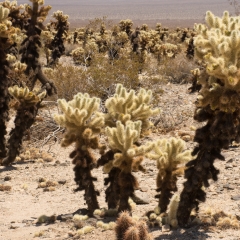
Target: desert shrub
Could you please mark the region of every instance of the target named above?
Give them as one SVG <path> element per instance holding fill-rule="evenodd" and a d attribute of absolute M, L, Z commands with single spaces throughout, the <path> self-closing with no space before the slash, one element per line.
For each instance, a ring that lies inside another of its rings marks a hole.
<path fill-rule="evenodd" d="M 64 98 L 69 101 L 76 93 L 80 92 L 84 92 L 88 93 L 92 96 L 101 97 L 99 98 L 105 99 L 114 92 L 115 88 L 115 84 L 121 83 L 128 88 L 137 89 L 139 84 L 138 75 L 138 62 L 133 62 L 125 57 L 123 57 L 110 63 L 107 58 L 99 54 L 98 56 L 95 56 L 99 59 L 93 63 L 90 67 L 86 68 L 79 66 L 67 65 L 62 64 L 58 64 L 54 70 L 48 69 L 43 70 L 47 76 L 54 81 L 58 90 L 58 98 Z"/>
<path fill-rule="evenodd" d="M 54 69 L 46 68 L 44 70 L 44 74 L 45 72 L 46 76 L 53 80 L 57 88 L 58 93 L 56 97 L 59 98 L 65 98 L 66 100 L 70 100 L 77 93 L 85 90 L 84 88 L 84 84 L 82 84 L 82 76 L 84 72 L 83 68 L 79 67 L 75 67 L 74 65 L 60 63 L 56 65 Z"/>
<path fill-rule="evenodd" d="M 161 63 L 162 75 L 164 75 L 167 80 L 173 83 L 186 83 L 190 82 L 192 75 L 190 71 L 198 66 L 197 65 L 194 61 L 189 60 L 187 57 L 186 57 L 184 52 L 183 52 L 179 54 L 174 58 L 170 59 L 171 58 L 164 58 Z"/>

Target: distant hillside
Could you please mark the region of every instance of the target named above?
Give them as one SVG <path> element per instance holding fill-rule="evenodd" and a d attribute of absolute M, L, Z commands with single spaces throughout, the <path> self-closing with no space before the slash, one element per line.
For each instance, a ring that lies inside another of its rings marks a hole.
<path fill-rule="evenodd" d="M 105 16 L 109 19 L 117 20 L 126 19 L 131 19 L 140 23 L 144 21 L 149 23 L 154 21 L 163 22 L 167 22 L 178 21 L 180 25 L 197 21 L 203 21 L 206 10 L 211 10 L 216 15 L 222 15 L 223 11 L 227 9 L 230 13 L 234 11 L 233 7 L 229 5 L 227 0 L 176 0 L 104 0 L 45 0 L 45 4 L 49 4 L 53 7 L 51 13 L 58 10 L 62 10 L 66 14 L 70 15 L 70 22 L 73 24 L 81 22 L 83 23 L 87 20 Z M 27 3 L 30 1 L 18 0 L 18 4 Z"/>

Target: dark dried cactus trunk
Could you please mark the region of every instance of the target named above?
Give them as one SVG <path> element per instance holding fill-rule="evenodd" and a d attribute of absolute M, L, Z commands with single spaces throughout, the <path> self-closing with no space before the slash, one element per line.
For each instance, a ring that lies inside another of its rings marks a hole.
<path fill-rule="evenodd" d="M 113 167 L 108 174 L 108 177 L 104 179 L 104 184 L 105 186 L 109 184 L 109 185 L 105 191 L 106 198 L 105 199 L 108 205 L 108 209 L 115 209 L 119 206 L 118 205 L 120 198 L 120 187 L 118 183 L 119 173 L 120 175 L 121 170 L 118 168 Z M 114 152 L 111 150 L 109 150 L 103 155 L 101 157 L 98 161 L 97 165 L 99 166 L 103 166 L 114 158 Z"/>
<path fill-rule="evenodd" d="M 112 168 L 110 172 L 109 173 L 109 177 L 104 179 L 104 185 L 108 185 L 110 183 L 109 187 L 107 188 L 105 192 L 106 194 L 106 201 L 108 204 L 108 209 L 113 209 L 117 208 L 119 202 L 120 196 L 120 187 L 118 183 L 118 179 L 120 172 L 121 172 L 119 168 Z"/>
<path fill-rule="evenodd" d="M 60 57 L 64 54 L 65 50 L 63 38 L 64 33 L 69 30 L 68 22 L 66 21 L 58 21 L 57 23 L 56 30 L 57 28 L 57 33 L 54 38 L 50 44 L 50 49 L 52 50 L 52 54 L 51 56 L 52 58 L 49 64 L 50 65 L 55 65 Z"/>
<path fill-rule="evenodd" d="M 78 187 L 75 191 L 80 191 L 84 190 L 85 192 L 84 196 L 86 203 L 88 207 L 89 215 L 92 216 L 95 209 L 99 209 L 99 205 L 97 200 L 97 196 L 99 196 L 99 192 L 95 190 L 94 184 L 93 182 L 97 180 L 97 179 L 92 176 L 91 171 L 94 167 L 96 167 L 95 161 L 94 159 L 88 150 L 86 151 L 82 151 L 79 149 L 77 149 L 70 154 L 70 158 L 73 158 L 73 164 L 75 164 L 74 170 L 75 174 L 75 178 L 74 179 Z"/>
<path fill-rule="evenodd" d="M 50 96 L 56 93 L 56 88 L 52 82 L 44 75 L 42 71 L 42 67 L 38 60 L 39 56 L 38 47 L 42 47 L 41 46 L 40 38 L 41 30 L 37 25 L 38 11 L 38 3 L 34 2 L 33 3 L 33 8 L 31 19 L 29 24 L 27 27 L 27 38 L 22 42 L 20 52 L 22 55 L 21 62 L 28 64 L 25 73 L 30 77 L 28 85 L 31 91 L 33 89 L 37 80 L 39 80 L 40 81 L 42 85 L 42 89 L 46 89 L 48 95 Z M 32 76 L 31 72 L 33 72 Z"/>
<path fill-rule="evenodd" d="M 161 193 L 155 197 L 159 198 L 159 203 L 158 205 L 160 208 L 161 213 L 163 213 L 167 211 L 168 204 L 170 203 L 170 200 L 173 194 L 173 192 L 176 192 L 177 190 L 177 179 L 176 175 L 171 172 L 173 171 L 166 171 L 166 175 L 163 180 L 161 186 L 157 191 L 160 191 Z"/>
<path fill-rule="evenodd" d="M 192 37 L 189 42 L 186 52 L 186 57 L 189 59 L 193 59 L 194 57 L 194 41 L 193 37 Z"/>
<path fill-rule="evenodd" d="M 134 189 L 138 187 L 138 184 L 136 178 L 131 174 L 133 173 L 126 173 L 122 171 L 121 171 L 119 175 L 119 178 L 118 183 L 120 187 L 120 199 L 118 211 L 120 212 L 125 211 L 131 211 L 131 207 L 128 201 L 129 199 L 129 197 L 133 197 L 134 193 Z"/>
<path fill-rule="evenodd" d="M 206 193 L 202 189 L 202 187 L 209 187 L 209 180 L 212 179 L 217 182 L 219 171 L 213 165 L 216 159 L 224 160 L 224 158 L 221 154 L 221 149 L 227 149 L 233 140 L 239 139 L 240 125 L 239 127 L 240 117 L 240 112 L 239 110 L 233 113 L 227 113 L 219 111 L 212 111 L 209 107 L 195 112 L 195 119 L 201 122 L 207 120 L 207 124 L 196 131 L 194 141 L 198 143 L 193 152 L 193 155 L 197 155 L 197 157 L 186 165 L 188 167 L 185 171 L 185 177 L 187 180 L 184 184 L 184 188 L 181 194 L 181 197 L 177 214 L 178 222 L 180 226 L 186 226 L 188 222 L 192 209 L 194 208 L 198 209 L 199 202 L 204 202 L 206 199 Z"/>
<path fill-rule="evenodd" d="M 22 145 L 22 140 L 27 129 L 29 129 L 32 125 L 37 114 L 38 110 L 38 106 L 35 105 L 30 107 L 25 107 L 20 105 L 18 110 L 14 121 L 15 127 L 15 128 L 11 130 L 10 135 L 10 137 L 8 141 L 8 150 L 7 157 L 3 159 L 2 165 L 8 165 L 13 162 L 14 162 L 15 158 L 19 155 L 20 149 Z"/>
<path fill-rule="evenodd" d="M 6 122 L 9 120 L 9 106 L 10 96 L 8 92 L 8 87 L 12 86 L 11 85 L 11 79 L 7 77 L 9 71 L 8 66 L 9 68 L 9 65 L 6 59 L 5 46 L 7 39 L 1 38 L 0 39 L 0 89 L 0 158 L 4 158 L 6 155 L 6 151 L 7 153 L 6 147 L 5 136 L 7 132 Z"/>

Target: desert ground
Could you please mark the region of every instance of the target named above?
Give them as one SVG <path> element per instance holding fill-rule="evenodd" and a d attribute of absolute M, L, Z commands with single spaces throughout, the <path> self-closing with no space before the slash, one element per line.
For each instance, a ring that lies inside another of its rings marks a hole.
<path fill-rule="evenodd" d="M 74 178 L 73 165 L 69 156 L 74 147 L 64 148 L 60 145 L 64 132 L 53 120 L 53 115 L 59 111 L 55 100 L 51 100 L 46 102 L 46 107 L 39 110 L 36 122 L 25 136 L 20 157 L 10 167 L 0 166 L 0 240 L 28 240 L 32 239 L 67 240 L 81 239 L 90 240 L 116 240 L 115 230 L 108 230 L 98 227 L 97 221 L 110 222 L 115 222 L 118 217 L 98 216 L 91 217 L 77 224 L 73 216 L 80 215 L 85 215 L 87 211 L 83 193 L 73 191 L 77 188 Z M 149 231 L 153 239 L 192 240 L 218 239 L 235 240 L 240 240 L 240 228 L 227 223 L 216 225 L 213 221 L 213 215 L 223 212 L 230 218 L 237 219 L 238 226 L 240 221 L 240 148 L 239 144 L 234 144 L 227 149 L 222 151 L 226 161 L 216 160 L 215 166 L 220 170 L 218 181 L 210 183 L 210 187 L 206 189 L 207 197 L 206 202 L 200 204 L 200 209 L 197 215 L 198 221 L 189 224 L 188 228 L 172 228 L 166 224 L 162 226 L 149 226 Z M 104 0 L 105 8 L 98 8 L 96 2 L 92 1 L 92 11 L 87 10 L 89 6 L 87 2 L 77 9 L 74 4 L 79 5 L 77 0 L 72 1 L 72 5 L 63 1 L 46 1 L 46 4 L 54 5 L 52 11 L 60 9 L 65 13 L 70 15 L 70 26 L 71 30 L 77 27 L 86 26 L 90 19 L 106 16 L 115 23 L 123 19 L 132 19 L 135 27 L 144 23 L 152 27 L 159 23 L 166 27 L 172 28 L 179 27 L 183 28 L 187 27 L 192 28 L 194 23 L 204 22 L 204 13 L 206 7 L 220 15 L 225 10 L 233 10 L 226 1 L 222 0 L 218 3 L 212 3 L 206 0 L 202 1 L 198 9 L 196 0 L 189 9 L 185 9 L 189 1 L 183 1 L 182 7 L 179 1 L 171 1 L 180 7 L 175 6 L 174 11 L 166 10 L 167 1 L 158 2 L 158 8 L 156 8 L 157 1 L 151 0 L 147 10 L 145 4 L 139 4 L 138 9 L 134 9 L 136 0 L 132 2 L 129 12 L 126 12 L 125 0 L 120 7 L 117 2 L 111 10 L 105 7 L 110 3 Z M 186 141 L 188 151 L 196 146 L 193 140 L 195 131 L 200 125 L 193 118 L 197 93 L 189 93 L 190 82 L 184 82 L 179 83 L 167 82 L 160 83 L 162 91 L 153 98 L 161 110 L 160 114 L 151 120 L 158 123 L 151 130 L 150 135 L 144 140 L 151 141 L 162 138 L 179 137 Z M 145 158 L 143 164 L 147 172 L 133 172 L 139 182 L 139 188 L 135 190 L 136 195 L 145 203 L 133 205 L 132 216 L 136 218 L 144 216 L 148 211 L 153 211 L 158 204 L 156 188 L 156 179 L 158 170 L 155 161 Z M 93 174 L 97 179 L 95 186 L 100 193 L 98 200 L 101 208 L 106 208 L 104 178 L 108 176 L 103 173 L 102 168 L 94 169 Z M 84 226 L 92 226 L 93 230 L 86 234 L 80 234 L 79 229 Z M 178 193 L 181 192 L 184 181 L 183 177 L 178 177 Z M 8 124 L 8 132 L 14 127 L 14 120 L 13 115 Z M 59 62 L 67 62 L 66 58 L 62 57 Z M 98 153 L 93 152 L 96 159 L 100 157 Z M 101 142 L 106 140 L 102 135 Z M 21 0 L 17 3 L 26 3 Z M 155 9 L 151 16 L 152 9 Z"/>
<path fill-rule="evenodd" d="M 0 207 L 1 211 L 0 226 L 0 239 L 5 240 L 50 239 L 64 240 L 71 239 L 96 239 L 101 240 L 106 239 L 111 240 L 116 239 L 114 230 L 104 230 L 96 227 L 96 223 L 99 219 L 104 222 L 115 221 L 117 218 L 105 217 L 90 218 L 82 224 L 95 226 L 93 232 L 83 235 L 78 235 L 73 219 L 74 214 L 86 214 L 86 207 L 82 192 L 74 192 L 76 185 L 74 181 L 73 166 L 68 155 L 72 151 L 71 147 L 65 149 L 60 146 L 61 132 L 54 135 L 52 132 L 46 133 L 45 138 L 38 142 L 34 136 L 34 125 L 31 130 L 33 137 L 30 141 L 24 141 L 23 153 L 33 147 L 37 147 L 40 151 L 41 156 L 35 157 L 31 154 L 22 162 L 17 162 L 8 167 L 0 166 L 0 183 L 11 187 L 11 191 L 0 191 Z M 148 138 L 150 140 L 173 136 L 180 137 L 186 140 L 188 149 L 192 149 L 194 145 L 193 141 L 194 129 L 199 126 L 193 119 L 194 103 L 197 95 L 188 93 L 189 84 L 162 84 L 163 93 L 159 98 L 159 106 L 162 111 L 159 123 Z M 240 221 L 240 148 L 232 145 L 228 150 L 222 151 L 227 161 L 220 161 L 215 164 L 220 170 L 219 181 L 211 183 L 210 187 L 206 189 L 207 195 L 207 202 L 200 204 L 199 218 L 206 219 L 210 212 L 215 213 L 221 211 L 236 217 Z M 219 227 L 208 224 L 207 220 L 202 224 L 193 224 L 189 228 L 165 229 L 165 226 L 148 228 L 154 239 L 177 239 L 181 240 L 196 239 L 219 239 L 240 240 L 240 230 L 231 228 L 227 226 Z M 156 193 L 156 181 L 157 169 L 154 161 L 145 158 L 144 165 L 147 169 L 147 173 L 134 173 L 140 183 L 140 187 L 135 194 L 148 204 L 136 205 L 133 211 L 133 216 L 143 216 L 146 212 L 154 209 L 157 205 L 157 201 L 154 197 Z M 94 174 L 97 178 L 96 187 L 100 192 L 99 203 L 102 208 L 106 207 L 103 181 L 104 175 L 101 168 L 94 170 Z M 48 110 L 41 110 L 38 115 L 44 119 L 35 126 L 35 132 L 38 128 L 42 129 L 49 121 L 49 117 L 57 111 L 56 106 L 49 106 Z M 47 189 L 39 187 L 39 183 L 43 179 L 55 182 L 55 186 Z M 54 217 L 55 221 L 39 223 L 39 217 L 44 215 Z M 184 178 L 179 178 L 178 187 L 180 192 Z M 9 129 L 13 126 L 10 121 Z"/>

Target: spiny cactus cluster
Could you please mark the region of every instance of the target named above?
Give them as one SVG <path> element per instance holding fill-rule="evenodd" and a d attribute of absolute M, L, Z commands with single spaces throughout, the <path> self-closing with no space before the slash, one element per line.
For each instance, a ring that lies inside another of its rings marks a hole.
<path fill-rule="evenodd" d="M 192 154 L 197 156 L 193 160 L 187 163 L 184 177 L 188 180 L 184 184 L 184 188 L 181 195 L 177 216 L 180 226 L 187 225 L 191 210 L 195 207 L 198 211 L 199 202 L 204 202 L 206 198 L 206 194 L 202 187 L 209 187 L 209 179 L 217 181 L 219 170 L 215 168 L 214 163 L 216 159 L 224 160 L 224 156 L 220 153 L 222 149 L 227 149 L 233 140 L 239 141 L 240 131 L 240 117 L 239 100 L 240 102 L 239 81 L 239 53 L 238 48 L 240 43 L 239 38 L 239 17 L 230 17 L 228 12 L 224 12 L 222 18 L 214 16 L 209 10 L 206 14 L 206 25 L 200 24 L 196 25 L 195 28 L 198 34 L 194 39 L 195 51 L 196 58 L 200 60 L 205 68 L 200 72 L 197 83 L 201 85 L 194 117 L 198 122 L 206 122 L 203 127 L 196 130 L 194 141 L 198 143 Z"/>
<path fill-rule="evenodd" d="M 98 111 L 100 103 L 100 99 L 96 98 L 92 98 L 87 94 L 83 94 L 79 93 L 73 97 L 75 98 L 67 103 L 64 99 L 58 101 L 59 106 L 63 113 L 62 115 L 55 115 L 54 120 L 61 126 L 66 128 L 66 132 L 62 141 L 62 146 L 66 147 L 75 142 L 75 149 L 70 155 L 73 160 L 75 176 L 75 180 L 78 185 L 77 191 L 85 190 L 85 194 L 84 194 L 86 202 L 88 206 L 89 214 L 91 215 L 95 209 L 99 209 L 97 198 L 99 192 L 95 190 L 93 182 L 97 180 L 92 176 L 91 171 L 96 165 L 96 160 L 91 152 L 91 149 L 97 149 L 103 152 L 105 147 L 99 144 L 98 135 L 104 125 L 104 118 L 100 112 Z"/>
<path fill-rule="evenodd" d="M 204 86 L 199 97 L 198 96 L 199 105 L 203 107 L 209 105 L 213 111 L 217 109 L 224 112 L 234 112 L 238 107 L 239 96 L 238 95 L 240 83 L 239 82 L 239 53 L 238 49 L 240 45 L 240 42 L 238 37 L 240 24 L 237 17 L 230 17 L 228 12 L 224 12 L 223 17 L 215 17 L 211 12 L 207 12 L 206 17 L 206 23 L 208 28 L 204 25 L 196 25 L 196 30 L 198 34 L 195 38 L 195 51 L 196 57 L 203 61 L 206 65 L 206 72 L 209 76 L 208 82 L 204 77 L 199 79 L 199 83 Z"/>
<path fill-rule="evenodd" d="M 142 131 L 143 131 L 149 128 L 151 124 L 149 118 L 160 113 L 160 109 L 156 108 L 157 109 L 151 109 L 150 103 L 152 99 L 152 91 L 150 90 L 146 91 L 145 89 L 141 88 L 137 94 L 136 94 L 134 90 L 127 91 L 127 89 L 121 84 L 117 84 L 116 88 L 116 92 L 113 97 L 108 98 L 106 101 L 105 106 L 108 112 L 105 116 L 106 120 L 106 124 L 110 126 L 114 126 L 116 121 L 119 121 L 124 124 L 128 121 L 136 121 L 140 120 L 142 123 L 142 128 L 141 126 Z"/>
<path fill-rule="evenodd" d="M 62 11 L 56 11 L 58 12 L 54 12 L 52 17 L 56 19 L 56 21 L 52 21 L 49 25 L 53 26 L 56 33 L 54 37 L 49 46 L 49 48 L 51 51 L 51 61 L 49 64 L 51 65 L 56 64 L 58 59 L 64 54 L 65 49 L 63 39 L 64 35 L 67 36 L 67 33 L 69 28 L 68 15 L 64 15 Z"/>
<path fill-rule="evenodd" d="M 133 239 L 140 240 L 151 240 L 152 238 L 152 236 L 148 233 L 148 229 L 146 223 L 143 221 L 136 221 L 131 217 L 127 211 L 123 211 L 120 215 L 116 222 L 115 232 L 118 240 L 129 240 Z"/>
<path fill-rule="evenodd" d="M 4 7 L 0 4 L 0 77 L 1 81 L 0 88 L 0 156 L 1 158 L 6 157 L 7 152 L 6 149 L 5 136 L 7 132 L 6 129 L 6 122 L 8 121 L 9 111 L 9 105 L 10 97 L 8 93 L 8 87 L 10 87 L 12 83 L 12 79 L 8 78 L 9 70 L 9 64 L 7 60 L 7 56 L 6 51 L 14 42 L 17 37 L 19 30 L 13 27 L 11 23 L 8 19 L 9 9 Z"/>
<path fill-rule="evenodd" d="M 168 206 L 173 193 L 177 191 L 177 178 L 181 173 L 178 168 L 184 165 L 183 164 L 191 160 L 192 158 L 190 150 L 185 150 L 186 146 L 184 141 L 180 139 L 174 138 L 169 139 L 163 139 L 157 140 L 155 145 L 153 151 L 147 154 L 148 157 L 157 161 L 158 174 L 157 177 L 157 191 L 161 193 L 158 195 L 159 201 L 160 213 L 166 212 Z"/>
<path fill-rule="evenodd" d="M 8 150 L 6 158 L 3 159 L 2 164 L 4 165 L 8 165 L 13 162 L 19 153 L 25 131 L 30 128 L 30 127 L 33 123 L 37 113 L 39 107 L 38 106 L 46 95 L 46 91 L 40 92 L 42 93 L 37 93 L 30 91 L 27 87 L 23 88 L 19 88 L 18 86 L 14 86 L 9 88 L 9 92 L 19 103 L 19 104 L 14 122 L 16 127 L 12 129 L 10 133 L 10 137 L 8 141 L 8 145 L 7 146 Z"/>
<path fill-rule="evenodd" d="M 108 137 L 109 146 L 114 154 L 113 159 L 104 165 L 105 172 L 109 173 L 113 168 L 117 168 L 120 170 L 119 173 L 114 176 L 114 181 L 116 181 L 119 187 L 119 207 L 119 211 L 127 210 L 131 210 L 131 208 L 128 201 L 129 197 L 132 197 L 134 193 L 134 189 L 139 185 L 136 179 L 132 174 L 132 170 L 139 170 L 144 171 L 144 169 L 141 165 L 144 155 L 152 149 L 155 143 L 149 143 L 145 145 L 138 147 L 135 144 L 138 140 L 140 136 L 141 121 L 132 122 L 130 121 L 126 122 L 126 125 L 124 125 L 118 120 L 116 128 L 106 127 L 106 133 Z M 111 196 L 117 199 L 117 196 Z"/>

